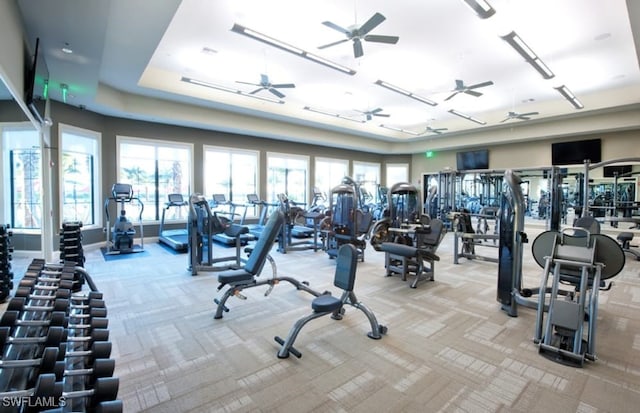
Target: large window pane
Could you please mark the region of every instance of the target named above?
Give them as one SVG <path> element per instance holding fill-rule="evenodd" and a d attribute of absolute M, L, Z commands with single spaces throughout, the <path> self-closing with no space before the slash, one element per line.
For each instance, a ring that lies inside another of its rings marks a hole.
<path fill-rule="evenodd" d="M 61 218 L 63 222 L 72 221 L 81 221 L 84 227 L 99 226 L 100 206 L 96 199 L 99 199 L 100 179 L 98 172 L 100 168 L 99 153 L 99 134 L 94 132 L 81 130 L 62 125 L 60 127 L 61 167 L 60 171 L 61 205 Z"/>
<path fill-rule="evenodd" d="M 188 199 L 191 184 L 192 156 L 192 145 L 153 140 L 147 140 L 131 138 L 119 138 L 119 147 L 118 182 L 132 184 L 134 196 L 139 198 L 144 205 L 143 220 L 159 220 L 163 209 L 168 199 L 168 193 L 179 193 L 183 195 L 184 199 Z M 165 220 L 184 219 L 184 211 L 178 208 L 173 208 L 166 211 Z M 137 206 L 133 205 L 127 208 L 127 214 L 131 214 L 130 219 L 135 220 L 140 212 Z"/>
<path fill-rule="evenodd" d="M 380 181 L 380 164 L 376 163 L 354 162 L 353 167 L 354 168 L 353 179 L 359 183 L 362 191 L 365 195 L 362 201 L 366 204 L 375 203 L 379 203 L 378 188 Z"/>
<path fill-rule="evenodd" d="M 38 133 L 31 129 L 11 129 L 7 128 L 2 130 L 3 164 L 5 165 L 3 175 L 7 178 L 3 181 L 9 185 L 3 185 L 3 194 L 5 210 L 9 211 L 10 225 L 15 229 L 40 229 L 42 220 L 42 176 L 41 153 Z"/>
<path fill-rule="evenodd" d="M 340 184 L 342 180 L 345 176 L 349 176 L 349 161 L 345 160 L 324 158 L 315 158 L 315 181 L 314 186 L 316 187 L 327 197 L 329 196 L 331 189 Z"/>
<path fill-rule="evenodd" d="M 235 213 L 243 215 L 247 218 L 255 218 L 260 213 L 256 207 L 247 208 L 245 216 L 245 209 L 248 194 L 258 194 L 258 174 L 259 152 L 219 147 L 205 147 L 205 165 L 204 169 L 205 177 L 205 195 L 208 199 L 214 194 L 224 194 L 226 199 L 236 206 Z"/>
<path fill-rule="evenodd" d="M 309 158 L 304 156 L 289 155 L 283 154 L 267 154 L 267 190 L 268 202 L 278 202 L 277 195 L 281 193 L 287 194 L 290 200 L 304 205 L 308 202 L 307 195 L 308 170 Z"/>

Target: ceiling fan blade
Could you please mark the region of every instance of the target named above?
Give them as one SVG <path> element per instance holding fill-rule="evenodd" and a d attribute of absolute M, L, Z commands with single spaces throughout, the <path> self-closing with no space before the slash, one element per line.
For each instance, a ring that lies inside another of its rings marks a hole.
<path fill-rule="evenodd" d="M 380 108 L 378 108 L 368 111 L 369 113 L 374 114 L 375 114 L 382 111 L 384 109 Z"/>
<path fill-rule="evenodd" d="M 445 99 L 443 100 L 447 101 L 449 100 L 459 93 L 459 91 L 457 91 L 453 93 Z"/>
<path fill-rule="evenodd" d="M 473 89 L 488 86 L 493 85 L 493 82 L 491 81 L 488 81 L 484 82 L 469 86 L 465 87 L 468 89 Z"/>
<path fill-rule="evenodd" d="M 510 116 L 500 121 L 500 123 L 506 122 L 507 121 L 513 118 L 514 117 Z"/>
<path fill-rule="evenodd" d="M 461 80 L 457 79 L 455 80 L 456 86 L 454 90 L 460 91 L 464 89 L 465 89 L 464 82 Z"/>
<path fill-rule="evenodd" d="M 372 115 L 370 113 L 366 113 L 366 120 L 368 121 L 372 120 Z"/>
<path fill-rule="evenodd" d="M 318 47 L 318 49 L 323 49 L 339 44 L 349 41 L 348 37 L 347 39 L 343 39 L 338 41 L 323 45 Z"/>
<path fill-rule="evenodd" d="M 529 112 L 527 113 L 521 114 L 518 116 L 530 116 L 537 115 L 540 113 L 538 112 Z"/>
<path fill-rule="evenodd" d="M 396 44 L 400 38 L 397 36 L 375 35 L 368 35 L 364 37 L 365 42 L 366 41 L 382 43 L 391 44 Z"/>
<path fill-rule="evenodd" d="M 284 98 L 285 96 L 284 94 L 280 92 L 276 89 L 272 87 L 268 89 L 271 93 L 280 98 Z"/>
<path fill-rule="evenodd" d="M 390 117 L 390 114 L 378 113 L 372 113 L 373 116 L 384 117 Z"/>
<path fill-rule="evenodd" d="M 329 21 L 326 21 L 322 23 L 322 24 L 328 27 L 341 32 L 348 36 L 351 36 L 351 31 L 340 26 L 336 24 Z"/>
<path fill-rule="evenodd" d="M 360 39 L 355 38 L 353 43 L 354 54 L 355 58 L 358 58 L 364 55 L 362 44 L 360 40 Z"/>
<path fill-rule="evenodd" d="M 482 94 L 481 92 L 477 92 L 472 90 L 465 90 L 464 93 L 477 97 L 481 96 Z"/>
<path fill-rule="evenodd" d="M 360 35 L 365 35 L 368 33 L 380 24 L 386 19 L 383 15 L 379 13 L 375 13 L 371 18 L 360 27 L 358 31 Z"/>
<path fill-rule="evenodd" d="M 255 94 L 260 91 L 266 89 L 263 87 L 261 87 L 249 93 L 251 94 Z"/>
<path fill-rule="evenodd" d="M 262 74 L 260 75 L 261 79 L 261 85 L 265 86 L 269 84 L 269 79 L 267 75 L 266 74 Z"/>
<path fill-rule="evenodd" d="M 276 88 L 295 88 L 295 84 L 289 83 L 285 84 L 272 84 L 271 87 Z"/>

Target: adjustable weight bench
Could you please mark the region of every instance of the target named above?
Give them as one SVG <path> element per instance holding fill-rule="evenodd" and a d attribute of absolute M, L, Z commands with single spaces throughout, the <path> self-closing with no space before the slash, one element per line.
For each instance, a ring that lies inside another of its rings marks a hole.
<path fill-rule="evenodd" d="M 276 264 L 269 253 L 274 244 L 284 222 L 284 215 L 281 211 L 277 210 L 272 213 L 253 248 L 248 248 L 249 257 L 244 266 L 240 268 L 227 270 L 219 273 L 218 278 L 219 283 L 218 292 L 227 285 L 228 287 L 220 299 L 213 299 L 217 306 L 214 318 L 219 320 L 223 315 L 223 311 L 229 311 L 225 304 L 229 297 L 234 296 L 243 299 L 247 298 L 240 293 L 243 289 L 265 285 L 269 286 L 264 295 L 268 296 L 275 285 L 282 281 L 286 281 L 294 285 L 296 289 L 305 291 L 315 296 L 322 294 L 309 288 L 306 282 L 302 282 L 290 277 L 278 277 Z M 270 262 L 272 270 L 272 277 L 259 280 L 257 278 L 262 271 L 266 261 Z"/>
<path fill-rule="evenodd" d="M 379 324 L 374 315 L 363 303 L 359 302 L 353 291 L 355 282 L 358 257 L 358 250 L 353 244 L 343 244 L 338 251 L 334 281 L 334 285 L 344 291 L 340 298 L 333 296 L 329 293 L 322 294 L 312 301 L 312 313 L 296 321 L 285 340 L 277 336 L 273 339 L 282 346 L 277 354 L 278 358 L 288 358 L 290 353 L 300 358 L 301 354 L 293 345 L 302 327 L 312 320 L 327 315 L 331 314 L 333 319 L 340 320 L 345 312 L 344 306 L 348 304 L 362 311 L 367 317 L 371 326 L 371 331 L 367 334 L 369 338 L 380 339 L 387 331 L 387 327 Z"/>

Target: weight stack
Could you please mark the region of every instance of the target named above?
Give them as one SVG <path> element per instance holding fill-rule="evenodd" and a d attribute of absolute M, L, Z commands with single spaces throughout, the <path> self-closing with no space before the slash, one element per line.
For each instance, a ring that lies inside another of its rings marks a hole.
<path fill-rule="evenodd" d="M 0 225 L 0 303 L 4 303 L 10 295 L 11 291 L 13 288 L 13 273 L 11 270 L 11 262 L 13 249 L 11 242 L 12 230 L 11 232 L 8 225 Z"/>

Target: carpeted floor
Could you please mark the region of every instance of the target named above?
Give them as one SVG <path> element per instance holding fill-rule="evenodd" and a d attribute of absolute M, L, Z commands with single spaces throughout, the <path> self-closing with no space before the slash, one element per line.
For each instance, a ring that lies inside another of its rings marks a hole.
<path fill-rule="evenodd" d="M 245 300 L 231 297 L 223 319 L 214 320 L 214 298 L 219 295 L 215 272 L 189 276 L 186 254 L 176 255 L 151 242 L 145 244 L 147 254 L 105 263 L 99 248 L 87 249 L 86 267 L 106 299 L 120 391 L 127 412 L 478 412 L 636 412 L 640 403 L 640 262 L 629 259 L 610 291 L 601 292 L 597 337 L 597 360 L 577 369 L 542 358 L 532 340 L 536 311 L 522 307 L 517 318 L 507 316 L 496 301 L 497 263 L 462 259 L 458 265 L 453 264 L 453 234 L 447 234 L 440 247 L 434 282 L 422 282 L 413 290 L 398 277 L 385 277 L 384 254 L 367 247 L 364 262 L 359 264 L 355 293 L 375 314 L 379 322 L 388 327 L 388 334 L 380 340 L 368 339 L 369 324 L 365 315 L 349 307 L 341 322 L 325 317 L 310 322 L 301 332 L 295 344 L 303 358 L 278 359 L 274 335 L 285 336 L 295 320 L 309 313 L 312 296 L 283 282 L 265 298 L 266 286 L 244 290 Z M 317 291 L 336 291 L 332 284 L 335 263 L 323 251 L 298 251 L 284 254 L 272 251 L 279 273 L 307 281 Z M 532 261 L 529 244 L 525 246 L 524 284 L 537 288 L 542 270 Z M 530 241 L 540 229 L 527 229 Z M 486 254 L 497 256 L 497 249 L 488 247 Z M 228 256 L 228 249 L 221 248 L 215 252 Z M 17 278 L 22 258 L 15 264 Z"/>

